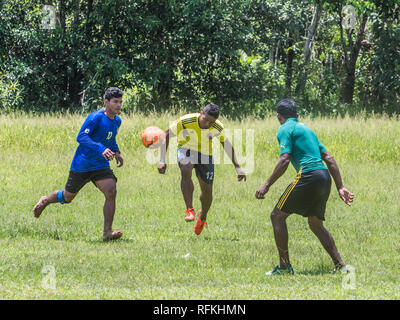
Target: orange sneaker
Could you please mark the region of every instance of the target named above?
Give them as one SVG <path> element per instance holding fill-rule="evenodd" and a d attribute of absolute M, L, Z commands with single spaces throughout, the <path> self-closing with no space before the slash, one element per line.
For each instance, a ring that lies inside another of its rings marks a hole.
<path fill-rule="evenodd" d="M 186 211 L 186 214 L 185 221 L 191 221 L 195 220 L 195 212 L 194 208 L 192 208 L 188 210 L 184 210 Z"/>
<path fill-rule="evenodd" d="M 194 230 L 196 235 L 199 235 L 202 231 L 205 225 L 208 229 L 208 225 L 206 221 L 203 221 L 200 219 L 201 209 L 198 214 L 197 219 Z"/>

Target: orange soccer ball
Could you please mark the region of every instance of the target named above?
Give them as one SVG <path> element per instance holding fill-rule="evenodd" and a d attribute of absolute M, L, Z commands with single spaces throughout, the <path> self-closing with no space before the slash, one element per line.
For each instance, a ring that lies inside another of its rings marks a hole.
<path fill-rule="evenodd" d="M 143 145 L 147 148 L 156 148 L 160 147 L 163 142 L 164 138 L 164 132 L 159 128 L 155 126 L 151 126 L 146 128 L 142 131 L 141 138 Z"/>

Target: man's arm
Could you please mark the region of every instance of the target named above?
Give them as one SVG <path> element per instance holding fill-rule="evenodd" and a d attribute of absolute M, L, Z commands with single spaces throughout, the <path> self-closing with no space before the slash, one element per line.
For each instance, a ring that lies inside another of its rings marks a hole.
<path fill-rule="evenodd" d="M 242 168 L 240 166 L 237 160 L 234 149 L 231 143 L 228 139 L 224 139 L 226 140 L 220 142 L 223 147 L 225 151 L 228 155 L 232 162 L 234 166 L 238 176 L 238 181 L 240 181 L 244 179 L 245 182 L 246 180 L 246 175 Z"/>
<path fill-rule="evenodd" d="M 269 188 L 284 174 L 288 167 L 290 163 L 290 154 L 288 153 L 282 153 L 279 160 L 273 171 L 273 172 L 264 185 L 257 190 L 256 194 L 256 198 L 259 199 L 264 199 L 264 195 L 268 192 Z"/>
<path fill-rule="evenodd" d="M 117 163 L 117 167 L 121 167 L 123 165 L 124 161 L 120 153 L 120 151 L 116 151 L 115 154 L 115 158 Z"/>
<path fill-rule="evenodd" d="M 119 147 L 116 140 L 116 136 L 114 136 L 113 139 L 111 148 L 110 148 L 112 152 L 114 152 L 115 157 L 117 165 L 117 167 L 119 167 L 123 166 L 123 163 L 124 161 L 121 155 Z"/>
<path fill-rule="evenodd" d="M 160 157 L 160 161 L 158 165 L 158 170 L 160 174 L 164 174 L 166 170 L 167 165 L 166 164 L 166 155 L 167 149 L 169 145 L 169 138 L 175 136 L 172 131 L 168 128 L 164 133 L 165 142 L 161 145 Z"/>
<path fill-rule="evenodd" d="M 76 139 L 79 144 L 84 146 L 92 150 L 101 154 L 107 160 L 112 160 L 116 154 L 108 148 L 107 148 L 102 144 L 100 142 L 96 142 L 92 140 L 91 136 L 98 124 L 98 118 L 89 116 L 85 121 L 80 130 Z"/>
<path fill-rule="evenodd" d="M 329 152 L 325 150 L 321 155 L 322 160 L 325 162 L 331 175 L 333 178 L 340 197 L 346 204 L 350 206 L 352 201 L 353 201 L 354 196 L 350 191 L 345 188 L 344 188 L 339 168 L 334 158 Z"/>

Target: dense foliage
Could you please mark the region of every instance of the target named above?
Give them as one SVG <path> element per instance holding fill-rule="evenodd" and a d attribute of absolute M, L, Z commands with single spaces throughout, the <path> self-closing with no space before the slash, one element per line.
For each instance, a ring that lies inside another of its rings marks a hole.
<path fill-rule="evenodd" d="M 262 116 L 272 109 L 276 101 L 284 97 L 294 97 L 307 113 L 331 115 L 364 111 L 389 114 L 400 113 L 400 0 L 378 1 L 343 1 L 201 0 L 61 0 L 56 2 L 25 0 L 1 0 L 0 5 L 0 111 L 11 112 L 18 109 L 35 112 L 62 111 L 90 111 L 101 105 L 103 91 L 109 86 L 120 86 L 125 92 L 125 112 L 176 109 L 196 110 L 209 101 L 219 104 L 225 114 L 236 117 L 248 114 Z"/>

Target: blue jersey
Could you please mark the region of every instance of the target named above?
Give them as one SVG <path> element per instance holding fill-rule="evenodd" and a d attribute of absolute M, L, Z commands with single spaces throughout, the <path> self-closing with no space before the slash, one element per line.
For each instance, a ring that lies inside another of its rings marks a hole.
<path fill-rule="evenodd" d="M 104 158 L 102 154 L 107 148 L 114 152 L 119 151 L 116 141 L 116 136 L 121 123 L 121 118 L 117 114 L 113 120 L 107 117 L 104 110 L 100 110 L 90 114 L 86 119 L 79 132 L 77 137 L 77 141 L 79 144 L 72 161 L 70 169 L 77 172 L 85 172 L 110 168 L 109 161 Z"/>

